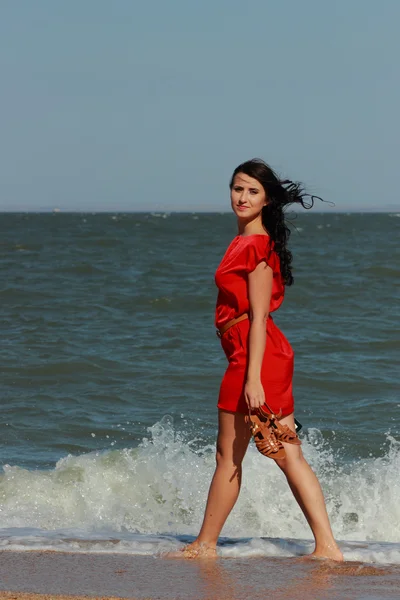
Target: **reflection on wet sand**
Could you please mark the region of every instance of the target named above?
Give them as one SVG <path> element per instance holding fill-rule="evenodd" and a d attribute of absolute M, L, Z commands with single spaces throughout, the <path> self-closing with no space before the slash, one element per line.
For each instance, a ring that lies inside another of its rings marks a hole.
<path fill-rule="evenodd" d="M 400 569 L 399 565 L 380 567 L 355 562 L 337 563 L 313 559 L 305 561 L 294 558 L 273 557 L 235 558 L 215 558 L 170 560 L 151 556 L 140 556 L 128 554 L 98 554 L 49 552 L 33 552 L 1 551 L 0 556 L 0 589 L 13 591 L 13 599 L 22 600 L 28 591 L 43 594 L 55 598 L 62 594 L 76 597 L 86 595 L 98 598 L 111 597 L 168 600 L 175 598 L 186 598 L 190 600 L 301 600 L 379 600 L 392 598 L 398 600 L 400 584 Z M 0 593 L 0 598 L 11 598 Z"/>
<path fill-rule="evenodd" d="M 331 600 L 364 598 L 362 594 L 370 587 L 368 579 L 373 580 L 378 589 L 381 587 L 380 583 L 384 583 L 385 591 L 381 597 L 393 598 L 398 585 L 399 568 L 377 567 L 357 562 L 340 563 L 326 560 L 310 560 L 306 563 L 295 559 L 271 558 L 267 559 L 235 560 L 219 558 L 215 560 L 198 560 L 195 565 L 198 577 L 198 589 L 199 597 L 209 600 L 240 600 L 246 598 L 265 600 L 267 594 L 273 593 L 274 600 Z M 381 577 L 395 575 L 396 582 L 384 581 L 376 582 L 376 577 Z M 354 576 L 361 579 L 354 584 Z"/>

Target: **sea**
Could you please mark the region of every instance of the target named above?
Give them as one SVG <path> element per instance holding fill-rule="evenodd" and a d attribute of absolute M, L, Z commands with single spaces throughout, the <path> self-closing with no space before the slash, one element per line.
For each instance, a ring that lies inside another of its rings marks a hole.
<path fill-rule="evenodd" d="M 193 540 L 201 524 L 208 488 L 214 470 L 218 390 L 227 362 L 214 328 L 216 293 L 214 273 L 229 243 L 238 232 L 234 216 L 228 213 L 1 213 L 0 217 L 0 373 L 0 550 L 48 550 L 89 553 L 117 553 L 158 557 Z M 295 416 L 302 424 L 303 451 L 322 484 L 334 533 L 347 560 L 392 565 L 400 564 L 400 405 L 399 383 L 400 325 L 399 315 L 400 263 L 399 249 L 400 213 L 383 214 L 318 212 L 287 214 L 293 258 L 294 285 L 287 288 L 284 303 L 273 317 L 291 343 L 295 353 Z M 245 459 L 241 495 L 222 532 L 217 552 L 222 558 L 297 557 L 313 550 L 312 535 L 282 473 L 251 444 Z"/>

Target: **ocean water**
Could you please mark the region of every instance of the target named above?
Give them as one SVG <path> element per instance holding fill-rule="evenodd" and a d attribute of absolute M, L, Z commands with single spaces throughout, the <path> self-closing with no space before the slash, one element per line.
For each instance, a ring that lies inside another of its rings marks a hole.
<path fill-rule="evenodd" d="M 48 548 L 89 552 L 115 552 L 158 555 L 194 538 L 200 525 L 214 464 L 217 394 L 227 362 L 213 327 L 216 292 L 213 274 L 230 240 L 237 234 L 234 216 L 227 214 L 0 214 L 1 417 L 0 422 L 0 549 Z M 400 563 L 399 300 L 399 248 L 400 214 L 366 214 L 306 213 L 291 219 L 295 285 L 287 289 L 285 301 L 274 317 L 295 349 L 295 416 L 303 423 L 303 451 L 321 481 L 335 535 L 348 559 L 380 563 Z M 224 529 L 219 551 L 222 557 L 295 556 L 311 550 L 311 533 L 279 470 L 251 446 L 245 459 L 242 494 Z"/>

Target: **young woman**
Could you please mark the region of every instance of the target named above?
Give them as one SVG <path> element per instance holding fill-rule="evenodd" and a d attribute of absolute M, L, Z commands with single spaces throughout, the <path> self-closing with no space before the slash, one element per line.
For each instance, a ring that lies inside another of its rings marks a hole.
<path fill-rule="evenodd" d="M 183 556 L 190 558 L 215 555 L 219 534 L 238 497 L 241 483 L 242 463 L 251 435 L 247 415 L 266 404 L 274 413 L 283 414 L 278 423 L 295 431 L 292 385 L 293 367 L 293 351 L 288 341 L 274 322 L 271 313 L 278 309 L 283 301 L 285 286 L 293 283 L 291 268 L 292 255 L 286 246 L 290 232 L 285 223 L 284 208 L 293 202 L 306 208 L 313 206 L 313 196 L 308 207 L 303 199 L 306 195 L 299 184 L 280 180 L 270 167 L 258 158 L 241 164 L 235 169 L 230 184 L 232 209 L 237 218 L 238 234 L 231 242 L 216 272 L 215 279 L 219 291 L 216 308 L 215 324 L 229 364 L 221 384 L 218 401 L 219 423 L 216 460 L 217 464 L 210 488 L 202 527 L 196 541 L 182 549 Z M 309 524 L 315 539 L 315 549 L 311 556 L 339 561 L 344 559 L 333 537 L 321 488 L 316 476 L 303 456 L 300 445 L 282 442 L 285 457 L 275 459 L 277 466 L 282 470 L 295 497 Z"/>

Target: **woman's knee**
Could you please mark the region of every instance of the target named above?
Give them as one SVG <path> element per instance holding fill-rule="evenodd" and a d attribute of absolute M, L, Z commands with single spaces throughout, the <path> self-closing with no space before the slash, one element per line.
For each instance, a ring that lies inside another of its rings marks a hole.
<path fill-rule="evenodd" d="M 300 452 L 286 453 L 286 457 L 282 459 L 276 460 L 275 461 L 277 465 L 285 474 L 289 471 L 293 471 L 294 469 L 298 469 L 302 467 L 302 465 L 306 463 L 306 461 L 301 451 Z"/>
<path fill-rule="evenodd" d="M 230 453 L 224 453 L 221 449 L 217 448 L 216 455 L 216 459 L 217 467 L 232 468 L 232 469 L 241 470 L 242 462 L 242 457 L 235 456 Z"/>

